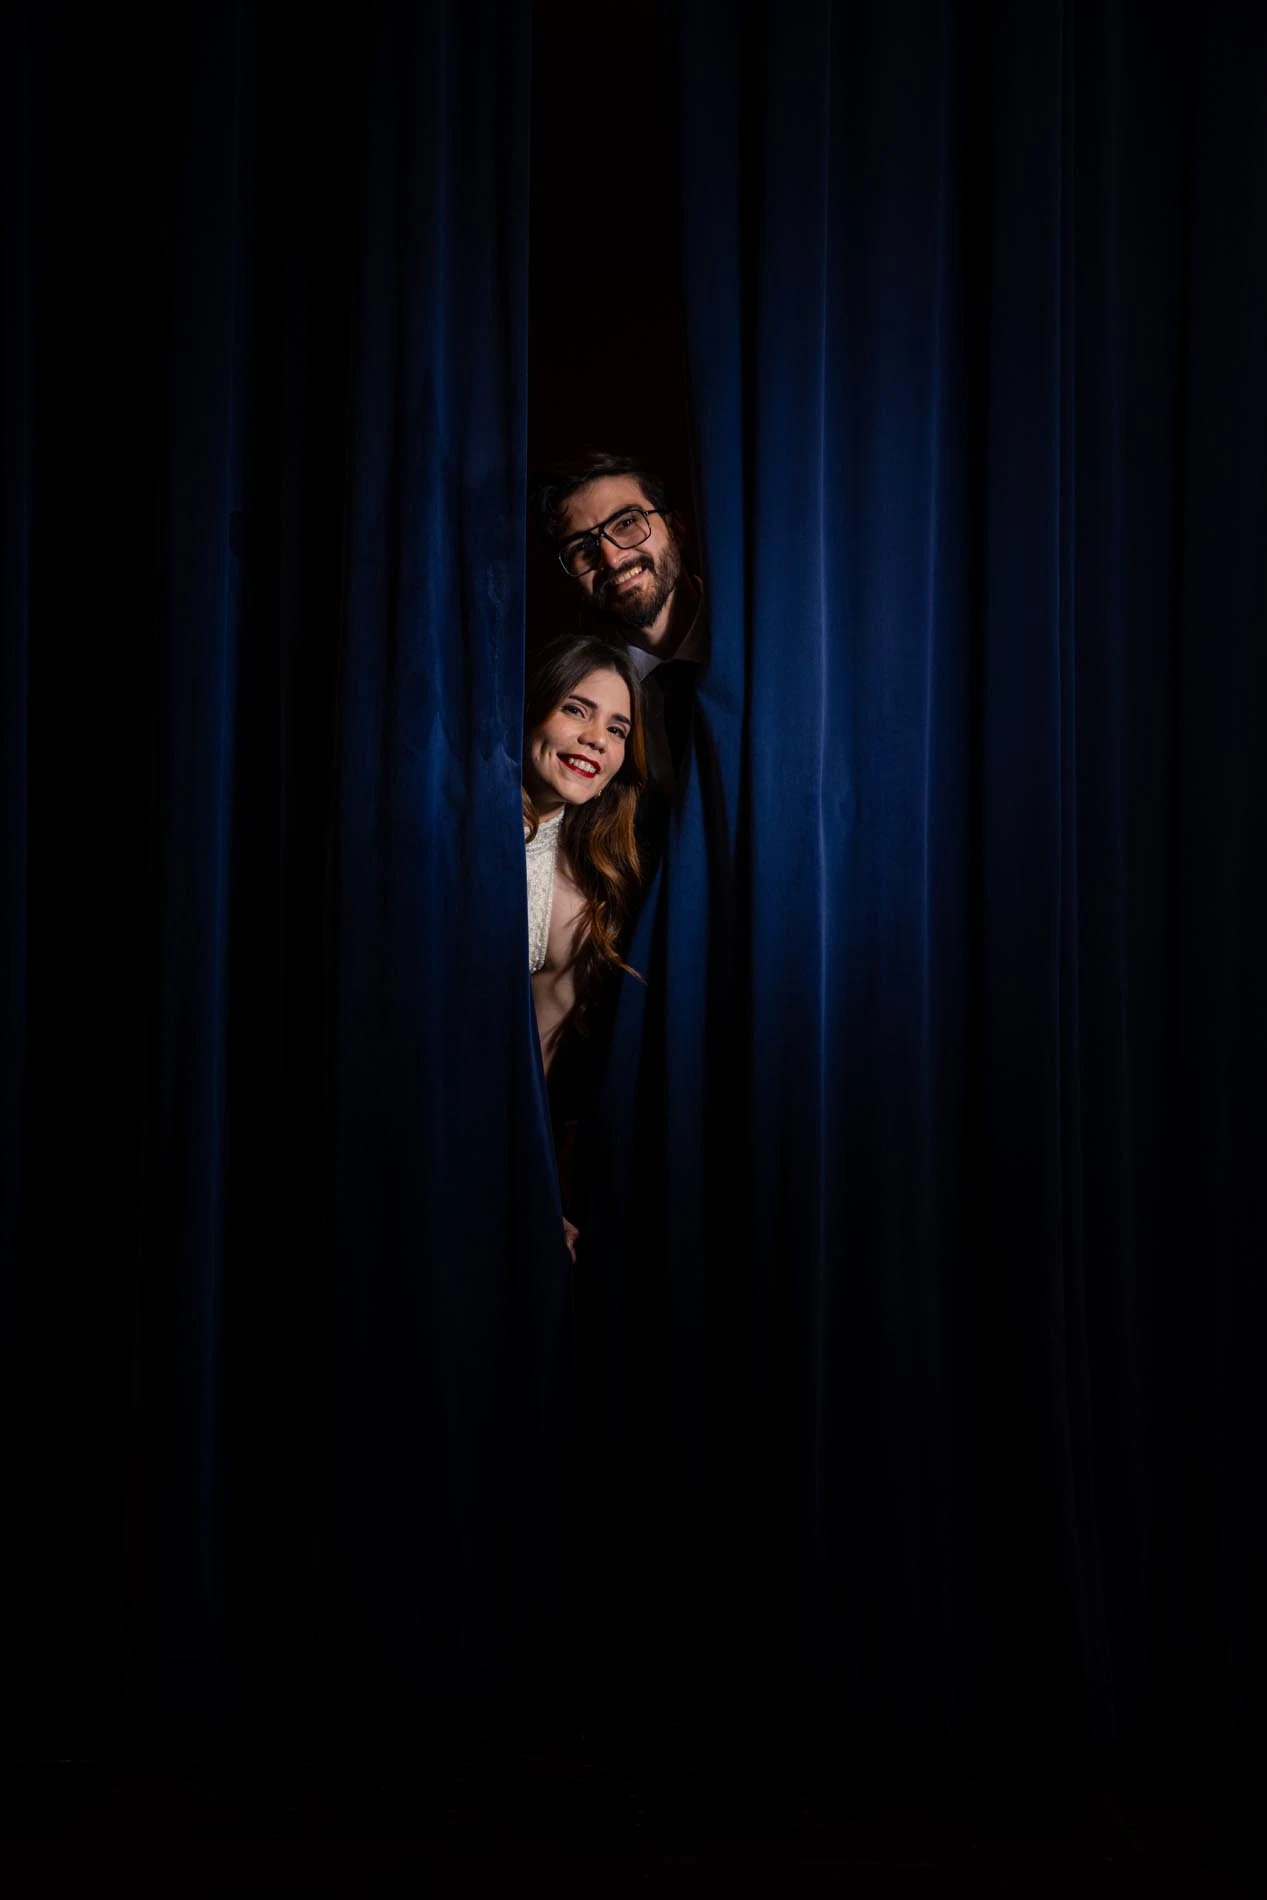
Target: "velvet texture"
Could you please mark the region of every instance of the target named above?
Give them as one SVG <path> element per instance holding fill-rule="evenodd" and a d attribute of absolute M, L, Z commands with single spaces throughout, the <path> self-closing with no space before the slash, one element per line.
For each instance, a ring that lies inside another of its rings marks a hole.
<path fill-rule="evenodd" d="M 677 28 L 683 273 L 713 655 L 660 886 L 632 954 L 650 985 L 624 997 L 599 1160 L 611 1173 L 591 1220 L 616 1209 L 591 1322 L 601 1463 L 623 1478 L 601 1570 L 637 1577 L 624 1627 L 646 1633 L 624 1689 L 653 1725 L 783 1709 L 829 1732 L 1121 1737 L 1252 1707 L 1262 1688 L 1263 1476 L 1263 797 L 1253 738 L 1264 691 L 1267 169 L 1254 122 L 1267 77 L 1262 14 L 1236 8 L 725 5 L 689 0 L 666 17 Z"/>
<path fill-rule="evenodd" d="M 588 1727 L 595 1738 L 796 1735 L 1138 1735 L 1157 1722 L 1250 1713 L 1262 1688 L 1264 821 L 1254 731 L 1264 699 L 1267 261 L 1262 12 L 1228 7 L 681 4 L 661 22 L 676 86 L 683 287 L 712 655 L 664 860 L 636 931 L 598 1104 L 585 1127 L 581 1265 L 564 1256 L 528 998 L 518 788 L 522 686 L 529 18 L 526 6 L 194 6 L 133 29 L 102 12 L 17 4 L 4 22 L 5 1058 L 3 1392 L 4 1726 L 21 1752 L 411 1747 L 460 1729 Z"/>
<path fill-rule="evenodd" d="M 453 1723 L 543 1722 L 540 1695 L 559 1696 L 570 1293 L 527 988 L 520 815 L 526 387 L 528 16 L 524 6 L 182 8 L 145 35 L 57 7 L 10 10 L 8 366 L 16 427 L 6 436 L 8 828 L 10 1174 L 5 1372 L 10 1618 L 6 1720 L 23 1749 L 92 1753 L 123 1732 L 172 1745 L 391 1745 Z"/>

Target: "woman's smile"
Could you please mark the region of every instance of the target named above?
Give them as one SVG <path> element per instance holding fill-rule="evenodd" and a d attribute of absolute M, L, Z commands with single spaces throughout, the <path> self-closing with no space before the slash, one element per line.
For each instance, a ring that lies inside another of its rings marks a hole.
<path fill-rule="evenodd" d="M 559 758 L 564 767 L 588 780 L 598 776 L 601 770 L 599 763 L 582 755 L 567 753 L 560 753 Z"/>
<path fill-rule="evenodd" d="M 599 796 L 623 766 L 632 713 L 629 690 L 621 675 L 604 667 L 585 676 L 541 725 L 527 735 L 524 758 L 524 782 L 540 817 L 549 816 L 562 805 L 584 803 Z"/>
<path fill-rule="evenodd" d="M 584 1036 L 592 1000 L 619 972 L 629 971 L 620 947 L 640 881 L 636 809 L 646 779 L 642 698 L 637 670 L 622 648 L 592 632 L 561 635 L 530 662 L 525 685 L 522 764 L 522 810 L 527 888 L 528 960 L 538 1035 L 547 1076 L 566 1031 Z M 564 1233 L 571 1250 L 577 1233 L 565 1220 Z M 630 591 L 635 600 L 645 591 L 640 580 Z"/>

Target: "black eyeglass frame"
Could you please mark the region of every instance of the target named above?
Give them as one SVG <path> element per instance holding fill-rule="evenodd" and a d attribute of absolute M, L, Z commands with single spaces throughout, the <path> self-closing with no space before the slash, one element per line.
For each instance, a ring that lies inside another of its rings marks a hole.
<path fill-rule="evenodd" d="M 578 578 L 582 575 L 596 570 L 599 564 L 597 558 L 603 539 L 610 540 L 613 546 L 624 549 L 640 546 L 651 536 L 650 516 L 663 515 L 664 511 L 639 504 L 631 504 L 617 510 L 594 528 L 572 537 L 557 552 L 557 558 L 569 578 Z M 611 523 L 628 514 L 640 514 L 647 522 L 647 532 L 635 542 L 621 544 L 609 532 Z M 588 566 L 575 571 L 568 563 L 568 550 L 579 550 L 588 546 L 593 557 Z"/>

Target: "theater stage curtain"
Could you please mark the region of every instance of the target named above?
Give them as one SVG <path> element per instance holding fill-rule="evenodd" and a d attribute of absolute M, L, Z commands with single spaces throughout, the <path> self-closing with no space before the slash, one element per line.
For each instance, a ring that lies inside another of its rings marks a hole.
<path fill-rule="evenodd" d="M 780 1711 L 844 1734 L 1134 1733 L 1181 1710 L 1227 1717 L 1261 1690 L 1263 809 L 1252 739 L 1263 690 L 1267 197 L 1258 124 L 1266 70 L 1261 16 L 1231 7 L 680 5 L 663 22 L 676 76 L 685 313 L 713 655 L 667 855 L 634 939 L 601 1105 L 585 1130 L 591 1195 L 578 1274 L 562 1255 L 529 1014 L 517 793 L 523 631 L 528 9 L 467 3 L 193 7 L 133 27 L 100 9 L 13 5 L 4 23 L 5 1069 L 3 1407 L 5 1731 L 23 1754 L 97 1755 L 117 1745 L 375 1750 L 495 1727 L 782 1735 Z"/>
<path fill-rule="evenodd" d="M 36 5 L 6 9 L 6 928 L 5 1731 L 23 1753 L 96 1754 L 128 1735 L 168 1747 L 390 1745 L 451 1727 L 543 1722 L 539 1694 L 560 1694 L 562 1432 L 570 1366 L 568 1286 L 528 1002 L 518 783 L 522 692 L 526 365 L 528 7 L 525 5 L 193 6 L 130 25 L 98 10 Z"/>
<path fill-rule="evenodd" d="M 1243 1714 L 1262 1685 L 1264 1204 L 1264 805 L 1255 734 L 1264 700 L 1267 617 L 1267 169 L 1260 134 L 1267 40 L 1261 9 L 1103 5 L 729 5 L 690 0 L 665 15 L 677 62 L 684 296 L 713 663 L 698 698 L 694 763 L 633 958 L 649 981 L 624 996 L 602 1139 L 610 1269 L 586 1323 L 601 1365 L 586 1404 L 620 1495 L 607 1523 L 602 1572 L 634 1578 L 621 1628 L 639 1643 L 624 1692 L 649 1684 L 653 1723 L 789 1709 L 839 1735 L 1138 1736 L 1194 1716 Z"/>

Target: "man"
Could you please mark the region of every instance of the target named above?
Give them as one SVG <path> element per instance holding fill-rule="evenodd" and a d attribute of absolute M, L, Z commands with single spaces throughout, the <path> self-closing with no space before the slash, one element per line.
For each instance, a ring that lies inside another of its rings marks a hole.
<path fill-rule="evenodd" d="M 695 685 L 708 659 L 708 632 L 699 579 L 685 572 L 682 559 L 683 525 L 660 478 L 635 459 L 595 452 L 579 462 L 552 472 L 539 485 L 540 524 L 560 561 L 582 596 L 585 607 L 607 636 L 621 639 L 647 691 L 648 763 L 653 783 L 670 798 L 687 750 Z"/>

